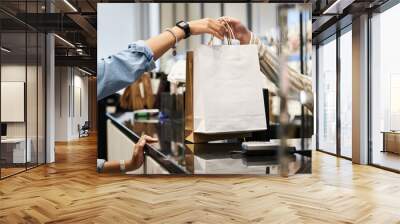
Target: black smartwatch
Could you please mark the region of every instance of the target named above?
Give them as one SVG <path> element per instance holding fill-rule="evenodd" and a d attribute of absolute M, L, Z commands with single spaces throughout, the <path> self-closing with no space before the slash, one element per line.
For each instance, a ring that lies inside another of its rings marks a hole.
<path fill-rule="evenodd" d="M 184 40 L 185 39 L 191 36 L 190 28 L 188 23 L 184 21 L 180 21 L 176 23 L 176 26 L 183 30 L 185 34 Z"/>

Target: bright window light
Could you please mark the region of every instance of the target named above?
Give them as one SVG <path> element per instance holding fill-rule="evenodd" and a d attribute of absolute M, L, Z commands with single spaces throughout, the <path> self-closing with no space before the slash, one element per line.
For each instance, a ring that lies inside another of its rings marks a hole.
<path fill-rule="evenodd" d="M 65 39 L 60 36 L 56 34 L 53 35 L 63 42 L 73 48 L 75 48 L 75 45 Z"/>
<path fill-rule="evenodd" d="M 74 12 L 78 12 L 78 11 L 68 0 L 64 0 L 65 4 L 67 4 Z"/>
<path fill-rule="evenodd" d="M 10 51 L 12 50 L 6 49 L 8 48 L 1 47 L 1 51 L 8 53 L 12 52 Z"/>

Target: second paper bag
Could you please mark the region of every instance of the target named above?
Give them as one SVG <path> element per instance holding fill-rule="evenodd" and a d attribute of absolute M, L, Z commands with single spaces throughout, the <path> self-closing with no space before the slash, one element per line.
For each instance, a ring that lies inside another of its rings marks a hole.
<path fill-rule="evenodd" d="M 259 61 L 256 45 L 228 45 L 212 46 L 202 45 L 194 51 L 193 66 L 193 104 L 194 132 L 207 134 L 218 133 L 223 133 L 246 132 L 266 129 L 266 118 L 263 98 L 262 85 L 263 81 L 260 70 Z"/>

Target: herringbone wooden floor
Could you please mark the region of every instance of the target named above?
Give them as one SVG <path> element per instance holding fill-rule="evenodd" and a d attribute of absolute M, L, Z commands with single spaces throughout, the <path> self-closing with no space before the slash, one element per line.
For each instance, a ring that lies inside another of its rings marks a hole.
<path fill-rule="evenodd" d="M 313 175 L 297 175 L 289 178 L 273 177 L 159 177 L 137 177 L 106 174 L 97 174 L 95 169 L 96 151 L 95 137 L 91 137 L 66 144 L 57 144 L 56 156 L 57 160 L 55 164 L 43 166 L 4 180 L 0 181 L 0 223 L 173 223 L 381 223 L 400 223 L 400 175 L 375 168 L 366 166 L 353 165 L 348 161 L 318 152 L 313 154 Z"/>

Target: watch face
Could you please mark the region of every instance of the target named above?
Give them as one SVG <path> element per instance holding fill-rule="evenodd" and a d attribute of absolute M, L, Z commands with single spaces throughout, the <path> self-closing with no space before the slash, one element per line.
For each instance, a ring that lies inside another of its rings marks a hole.
<path fill-rule="evenodd" d="M 179 22 L 179 26 L 185 26 L 185 22 L 184 21 L 180 21 L 182 22 Z"/>

